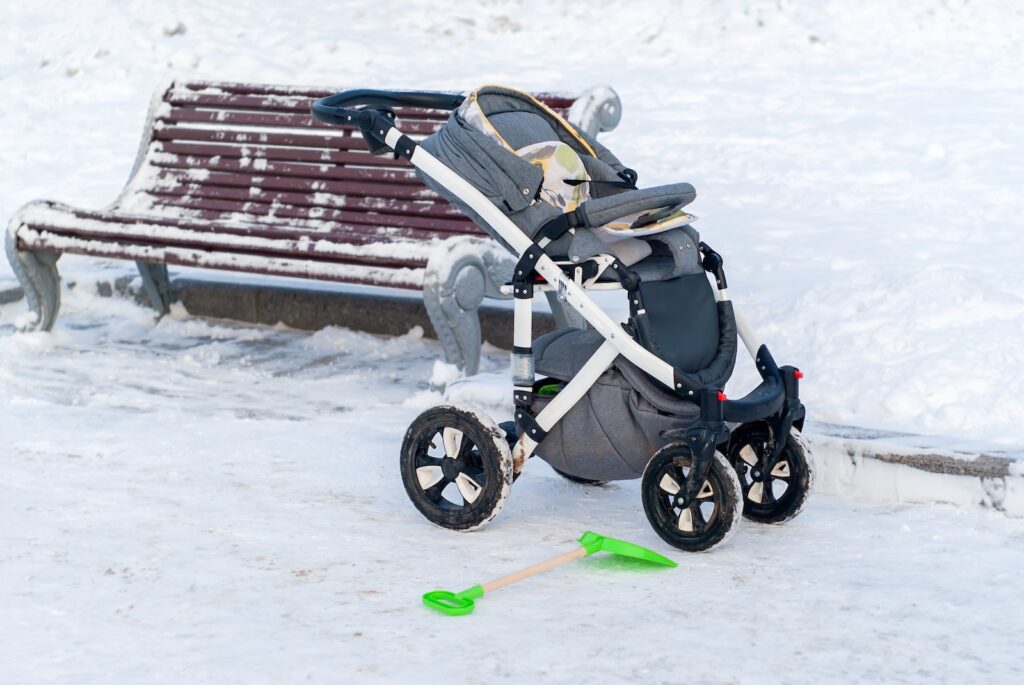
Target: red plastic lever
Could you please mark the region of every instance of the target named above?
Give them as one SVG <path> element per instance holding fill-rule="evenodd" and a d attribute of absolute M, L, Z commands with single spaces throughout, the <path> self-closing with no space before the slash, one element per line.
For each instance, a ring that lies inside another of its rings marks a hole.
<path fill-rule="evenodd" d="M 722 402 L 726 401 L 727 397 L 727 396 L 724 392 L 720 391 L 719 391 L 717 396 L 718 400 L 718 401 Z"/>
<path fill-rule="evenodd" d="M 803 372 L 798 369 L 794 371 L 794 377 L 798 380 L 805 378 Z"/>

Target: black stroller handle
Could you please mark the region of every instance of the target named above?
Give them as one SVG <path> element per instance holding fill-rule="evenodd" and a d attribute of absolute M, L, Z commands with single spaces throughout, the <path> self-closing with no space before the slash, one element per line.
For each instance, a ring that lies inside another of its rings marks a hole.
<path fill-rule="evenodd" d="M 360 113 L 368 109 L 381 108 L 388 110 L 394 107 L 404 106 L 431 109 L 452 110 L 459 106 L 465 98 L 463 94 L 426 91 L 391 91 L 368 89 L 356 89 L 342 92 L 314 101 L 311 106 L 311 112 L 314 118 L 324 123 L 342 125 L 358 125 Z"/>

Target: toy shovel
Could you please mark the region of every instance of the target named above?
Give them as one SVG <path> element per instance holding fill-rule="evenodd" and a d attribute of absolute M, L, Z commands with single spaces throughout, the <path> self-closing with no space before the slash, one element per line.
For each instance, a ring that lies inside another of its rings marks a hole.
<path fill-rule="evenodd" d="M 481 585 L 476 585 L 457 593 L 445 590 L 434 590 L 423 595 L 423 602 L 426 606 L 446 614 L 456 616 L 471 613 L 475 605 L 475 600 L 490 592 L 572 561 L 599 552 L 607 552 L 621 556 L 639 559 L 670 567 L 676 567 L 677 563 L 655 552 L 632 543 L 586 531 L 579 539 L 580 547 L 545 561 Z"/>

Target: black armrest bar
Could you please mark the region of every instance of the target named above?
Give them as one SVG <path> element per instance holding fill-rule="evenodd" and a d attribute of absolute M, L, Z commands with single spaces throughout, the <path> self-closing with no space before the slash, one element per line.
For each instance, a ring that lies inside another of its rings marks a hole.
<path fill-rule="evenodd" d="M 325 123 L 345 125 L 353 125 L 358 111 L 353 107 L 378 107 L 389 108 L 402 106 L 446 110 L 456 109 L 464 100 L 463 94 L 425 91 L 391 91 L 367 89 L 357 89 L 341 92 L 315 101 L 311 106 L 311 113 L 316 119 Z"/>

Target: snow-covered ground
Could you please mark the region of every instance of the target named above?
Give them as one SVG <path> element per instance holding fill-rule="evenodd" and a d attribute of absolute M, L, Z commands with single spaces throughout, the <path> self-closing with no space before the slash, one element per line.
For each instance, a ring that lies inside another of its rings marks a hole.
<path fill-rule="evenodd" d="M 389 340 L 335 328 L 313 334 L 167 318 L 154 326 L 151 315 L 134 304 L 75 295 L 60 333 L 0 337 L 0 432 L 5 444 L 0 466 L 0 682 L 149 683 L 418 682 L 581 682 L 713 683 L 724 682 L 1019 682 L 1024 670 L 1019 638 L 1024 621 L 1013 607 L 1023 599 L 1019 570 L 1024 562 L 1024 522 L 977 508 L 880 506 L 820 495 L 799 519 L 779 528 L 744 523 L 727 545 L 709 554 L 687 555 L 666 548 L 645 521 L 636 480 L 593 489 L 564 481 L 539 460 L 530 461 L 499 518 L 479 533 L 457 534 L 429 526 L 408 503 L 398 476 L 396 440 L 416 412 L 440 398 L 427 384 L 439 346 L 414 334 Z M 569 549 L 575 536 L 588 529 L 636 541 L 679 560 L 678 570 L 656 570 L 594 557 L 480 599 L 474 616 L 450 619 L 424 609 L 419 595 L 433 588 L 461 589 Z M 498 367 L 504 355 L 490 351 L 484 366 Z"/>
<path fill-rule="evenodd" d="M 407 502 L 398 477 L 397 448 L 408 421 L 440 396 L 428 386 L 440 348 L 416 334 L 388 340 L 334 328 L 313 334 L 153 316 L 131 302 L 94 297 L 88 283 L 131 267 L 71 257 L 60 262 L 65 279 L 77 282 L 53 334 L 14 335 L 11 326 L 22 305 L 0 306 L 0 683 L 380 681 L 578 682 L 584 672 L 594 682 L 1019 682 L 1024 665 L 1020 644 L 1024 523 L 982 510 L 865 504 L 819 495 L 800 519 L 779 530 L 745 525 L 727 546 L 708 555 L 676 555 L 680 569 L 654 573 L 593 558 L 486 598 L 470 619 L 445 619 L 421 608 L 418 595 L 437 586 L 458 589 L 560 551 L 588 527 L 667 551 L 645 522 L 635 481 L 592 490 L 564 482 L 542 463 L 532 462 L 500 518 L 479 534 L 457 535 L 428 526 Z M 601 2 L 252 2 L 241 3 L 4 2 L 0 7 L 0 217 L 35 198 L 49 197 L 95 207 L 111 201 L 127 178 L 152 89 L 170 73 L 264 82 L 456 89 L 491 82 L 562 92 L 608 82 L 623 97 L 624 121 L 605 141 L 650 184 L 687 179 L 698 187 L 698 229 L 726 257 L 732 293 L 781 360 L 805 369 L 804 396 L 815 420 L 1024 444 L 1024 286 L 1020 277 L 1024 248 L 1024 7 L 1012 2 Z M 484 368 L 500 369 L 505 355 L 491 350 Z M 744 367 L 730 393 L 742 391 L 753 375 Z M 14 278 L 0 259 L 0 290 Z"/>

